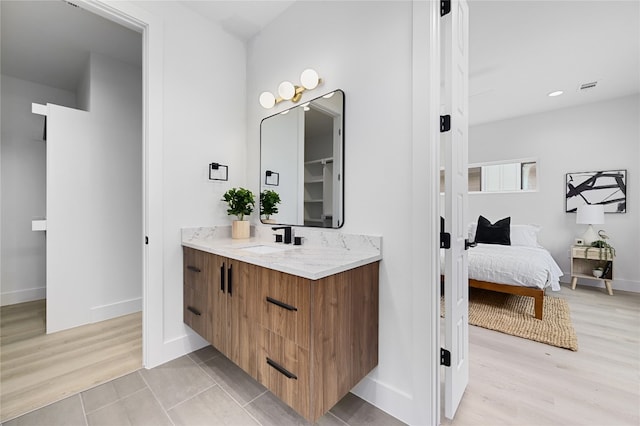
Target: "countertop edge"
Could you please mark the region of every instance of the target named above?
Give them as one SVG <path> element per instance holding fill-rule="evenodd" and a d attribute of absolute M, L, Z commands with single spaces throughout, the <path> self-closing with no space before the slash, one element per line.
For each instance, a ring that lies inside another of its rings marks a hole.
<path fill-rule="evenodd" d="M 268 261 L 275 259 L 269 255 L 261 255 L 239 254 L 234 252 L 234 250 L 227 247 L 218 247 L 207 244 L 199 244 L 196 242 L 182 241 L 181 246 L 187 247 L 229 258 L 251 264 L 313 280 L 317 280 L 339 273 L 382 260 L 382 256 L 380 252 L 364 253 L 358 258 L 336 266 L 330 267 L 318 272 L 312 272 L 294 267 L 277 261 Z M 298 248 L 291 248 L 291 250 L 302 249 L 303 247 Z M 327 251 L 332 249 L 324 248 Z"/>

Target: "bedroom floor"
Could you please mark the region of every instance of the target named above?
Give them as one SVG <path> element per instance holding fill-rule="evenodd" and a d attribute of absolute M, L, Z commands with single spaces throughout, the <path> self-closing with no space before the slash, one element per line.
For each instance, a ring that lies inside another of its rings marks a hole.
<path fill-rule="evenodd" d="M 485 329 L 471 326 L 469 331 L 470 349 L 470 381 L 454 421 L 443 418 L 442 424 L 455 426 L 496 425 L 540 426 L 545 425 L 640 425 L 640 294 L 614 290 L 614 296 L 607 295 L 604 289 L 580 286 L 571 291 L 569 284 L 563 284 L 560 292 L 549 292 L 548 295 L 566 299 L 570 306 L 572 322 L 578 336 L 578 351 L 574 352 Z"/>

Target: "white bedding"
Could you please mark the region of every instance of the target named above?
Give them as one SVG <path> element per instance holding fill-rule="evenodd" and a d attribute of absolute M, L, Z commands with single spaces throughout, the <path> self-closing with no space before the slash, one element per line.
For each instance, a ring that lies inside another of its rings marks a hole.
<path fill-rule="evenodd" d="M 468 249 L 468 257 L 469 261 L 468 272 L 469 278 L 484 281 L 501 284 L 516 285 L 544 289 L 549 285 L 553 291 L 560 291 L 559 278 L 563 274 L 560 268 L 547 250 L 539 247 L 513 246 L 490 244 L 478 244 L 477 247 Z"/>

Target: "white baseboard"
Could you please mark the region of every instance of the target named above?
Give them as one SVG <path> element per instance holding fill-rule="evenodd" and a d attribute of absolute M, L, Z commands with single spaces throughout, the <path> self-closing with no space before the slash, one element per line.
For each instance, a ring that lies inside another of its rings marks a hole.
<path fill-rule="evenodd" d="M 621 279 L 614 279 L 612 284 L 612 288 L 615 294 L 616 290 L 626 291 L 640 293 L 640 281 L 627 280 Z M 605 288 L 604 282 L 599 280 L 593 279 L 588 279 L 578 278 L 577 286 L 586 286 L 600 288 Z M 570 274 L 566 274 L 566 276 L 570 278 Z M 570 286 L 570 283 L 563 283 L 569 286 Z"/>
<path fill-rule="evenodd" d="M 46 287 L 39 287 L 37 288 L 33 288 L 15 291 L 5 292 L 0 294 L 0 306 L 12 305 L 14 304 L 44 299 L 46 298 Z"/>
<path fill-rule="evenodd" d="M 408 424 L 411 424 L 411 415 L 414 409 L 413 404 L 414 404 L 413 397 L 409 394 L 386 384 L 376 379 L 367 376 L 357 384 L 351 391 L 354 394 L 394 417 Z"/>
<path fill-rule="evenodd" d="M 150 356 L 144 366 L 145 369 L 150 369 L 197 350 L 210 344 L 203 338 L 191 330 L 185 325 L 185 329 L 188 329 L 186 334 L 175 338 L 164 341 L 162 347 L 158 348 L 154 348 L 150 352 Z"/>
<path fill-rule="evenodd" d="M 135 298 L 110 304 L 93 307 L 90 310 L 90 319 L 91 323 L 98 322 L 141 311 L 142 309 L 142 298 Z"/>

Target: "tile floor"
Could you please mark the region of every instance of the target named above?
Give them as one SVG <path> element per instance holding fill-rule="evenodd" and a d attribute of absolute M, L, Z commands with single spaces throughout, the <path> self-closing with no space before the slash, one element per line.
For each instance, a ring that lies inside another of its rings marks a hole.
<path fill-rule="evenodd" d="M 307 421 L 281 402 L 277 398 L 216 350 L 210 346 L 149 370 L 142 369 L 7 422 L 1 426 L 107 425 L 112 426 L 141 425 L 186 425 L 190 426 L 207 425 L 231 425 L 235 426 L 254 425 L 308 425 Z M 391 426 L 405 424 L 352 394 L 349 394 L 318 421 L 318 425 L 354 426 L 365 425 Z"/>

